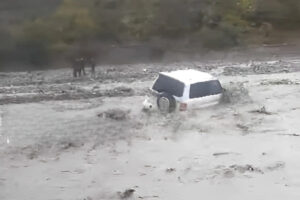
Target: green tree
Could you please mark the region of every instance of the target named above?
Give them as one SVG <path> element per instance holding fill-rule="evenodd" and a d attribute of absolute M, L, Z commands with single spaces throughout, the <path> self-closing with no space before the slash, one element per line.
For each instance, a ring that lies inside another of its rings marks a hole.
<path fill-rule="evenodd" d="M 123 11 L 122 23 L 125 29 L 125 34 L 126 34 L 133 37 L 134 38 L 139 40 L 149 38 L 149 36 L 153 34 L 154 19 L 156 12 L 156 6 L 157 0 L 125 0 L 123 7 Z"/>
<path fill-rule="evenodd" d="M 266 21 L 272 23 L 272 24 L 277 26 L 282 29 L 299 28 L 300 22 L 300 1 L 296 0 L 284 0 L 286 1 L 280 0 L 257 0 L 255 16 L 253 17 L 255 21 L 259 22 Z"/>
<path fill-rule="evenodd" d="M 86 1 L 74 0 L 63 0 L 62 4 L 50 18 L 48 21 L 48 27 L 50 24 L 54 30 L 56 35 L 65 43 L 70 44 L 76 41 L 83 40 L 94 37 L 99 28 L 96 24 L 89 10 L 89 4 L 86 3 Z"/>
<path fill-rule="evenodd" d="M 125 31 L 125 27 L 122 21 L 124 9 L 124 1 L 114 0 L 94 0 L 90 2 L 89 9 L 92 16 L 98 29 L 97 30 L 97 38 L 101 40 L 112 41 L 119 41 Z"/>

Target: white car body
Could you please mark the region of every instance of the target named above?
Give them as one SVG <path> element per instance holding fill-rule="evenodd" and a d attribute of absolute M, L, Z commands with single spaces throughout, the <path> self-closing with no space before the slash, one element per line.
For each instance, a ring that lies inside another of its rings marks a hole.
<path fill-rule="evenodd" d="M 195 87 L 197 83 L 198 84 L 213 82 L 219 83 L 218 79 L 211 75 L 207 73 L 194 70 L 177 70 L 179 71 L 166 72 L 162 72 L 159 74 L 170 78 L 183 84 L 184 86 L 183 90 L 182 95 L 178 96 L 172 94 L 172 95 L 176 101 L 176 110 L 180 110 L 180 106 L 177 105 L 185 104 L 188 110 L 206 107 L 209 106 L 218 104 L 219 101 L 222 96 L 222 92 L 218 92 L 217 94 L 208 95 L 204 96 L 191 98 L 191 87 Z M 160 77 L 160 75 L 155 81 L 151 90 L 151 91 L 156 94 L 161 93 L 153 89 L 154 86 L 157 81 Z M 154 105 L 155 100 L 153 97 L 152 99 L 147 101 L 147 106 L 149 106 L 149 102 L 153 103 Z M 218 85 L 219 88 L 222 85 Z M 208 90 L 205 87 L 204 90 Z M 144 101 L 144 106 L 146 105 Z"/>

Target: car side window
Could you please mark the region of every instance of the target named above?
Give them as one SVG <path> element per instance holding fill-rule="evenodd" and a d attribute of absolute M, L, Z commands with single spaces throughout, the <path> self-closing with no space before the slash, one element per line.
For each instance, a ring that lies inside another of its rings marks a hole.
<path fill-rule="evenodd" d="M 160 74 L 158 79 L 157 80 L 154 84 L 152 88 L 154 90 L 158 92 L 165 92 L 172 95 L 179 97 L 181 97 L 183 94 L 184 89 L 184 85 L 183 83 L 179 81 L 164 75 Z"/>
<path fill-rule="evenodd" d="M 191 84 L 190 89 L 190 98 L 198 98 L 206 96 L 214 95 L 222 93 L 223 90 L 222 89 L 220 82 L 217 80 L 214 80 L 210 81 L 202 82 Z"/>

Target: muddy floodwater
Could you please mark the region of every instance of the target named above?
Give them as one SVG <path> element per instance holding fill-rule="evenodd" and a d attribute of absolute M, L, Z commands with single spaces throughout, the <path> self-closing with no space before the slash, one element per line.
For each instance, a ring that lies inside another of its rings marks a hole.
<path fill-rule="evenodd" d="M 194 61 L 163 64 L 144 64 L 113 66 L 97 66 L 96 78 L 85 77 L 73 79 L 70 69 L 27 72 L 0 73 L 0 200 L 111 200 L 115 199 L 184 200 L 201 199 L 218 200 L 222 199 L 239 200 L 263 200 L 267 199 L 280 200 L 284 199 L 295 200 L 300 199 L 300 164 L 297 160 L 300 156 L 300 65 L 300 57 L 294 56 L 288 57 L 269 57 L 258 60 L 199 62 Z M 142 112 L 142 104 L 147 92 L 158 72 L 189 68 L 208 72 L 218 77 L 226 92 L 226 99 L 217 106 L 167 115 L 163 115 L 156 111 Z"/>

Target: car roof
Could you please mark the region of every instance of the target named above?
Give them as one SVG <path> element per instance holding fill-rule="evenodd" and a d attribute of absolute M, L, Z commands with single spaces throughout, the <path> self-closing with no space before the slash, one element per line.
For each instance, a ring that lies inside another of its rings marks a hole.
<path fill-rule="evenodd" d="M 160 72 L 160 74 L 167 76 L 182 82 L 186 84 L 192 84 L 194 83 L 207 81 L 211 80 L 215 80 L 216 78 L 212 76 L 212 75 L 208 73 L 195 70 L 191 69 L 187 69 L 189 70 L 180 70 L 168 72 Z"/>

